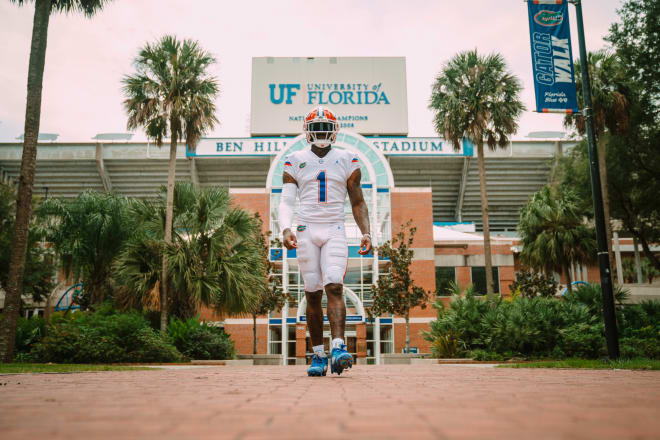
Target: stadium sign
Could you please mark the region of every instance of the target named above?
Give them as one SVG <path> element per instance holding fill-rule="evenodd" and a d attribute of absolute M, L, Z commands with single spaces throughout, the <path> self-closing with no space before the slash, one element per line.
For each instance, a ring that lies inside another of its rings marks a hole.
<path fill-rule="evenodd" d="M 546 112 L 574 113 L 578 112 L 574 74 L 567 1 L 558 0 L 533 1 L 529 0 L 528 6 L 532 59 L 536 100 L 536 112 Z"/>
<path fill-rule="evenodd" d="M 305 115 L 315 105 L 328 105 L 337 116 L 341 128 L 368 135 L 406 135 L 408 131 L 405 57 L 278 58 L 270 57 L 253 58 L 252 69 L 251 114 L 251 134 L 255 136 L 292 135 L 300 133 Z"/>
<path fill-rule="evenodd" d="M 197 146 L 196 151 L 186 153 L 190 157 L 233 156 L 273 156 L 287 149 L 294 142 L 295 137 L 260 137 L 256 138 L 206 138 L 201 140 Z M 386 155 L 395 156 L 428 156 L 467 155 L 471 156 L 473 152 L 472 145 L 464 142 L 456 152 L 452 146 L 441 138 L 434 138 L 422 137 L 418 138 L 410 137 L 370 137 L 365 140 L 375 149 Z"/>

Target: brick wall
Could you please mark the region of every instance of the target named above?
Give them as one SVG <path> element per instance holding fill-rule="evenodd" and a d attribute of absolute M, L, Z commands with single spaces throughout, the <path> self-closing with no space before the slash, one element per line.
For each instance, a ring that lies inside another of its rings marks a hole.
<path fill-rule="evenodd" d="M 263 222 L 263 231 L 265 232 L 270 229 L 269 217 L 270 213 L 270 196 L 265 189 L 231 189 L 230 193 L 233 204 L 242 208 L 252 213 L 258 213 Z"/>
<path fill-rule="evenodd" d="M 430 188 L 398 188 L 393 191 L 391 195 L 391 204 L 392 234 L 394 235 L 400 231 L 401 225 L 406 223 L 412 219 L 413 225 L 417 227 L 417 230 L 413 244 L 414 248 L 433 248 L 433 225 L 432 194 Z"/>
<path fill-rule="evenodd" d="M 234 342 L 237 353 L 242 354 L 253 354 L 253 328 L 252 324 L 225 324 L 225 330 L 231 337 Z M 257 353 L 263 354 L 267 353 L 267 324 L 257 324 Z"/>
<path fill-rule="evenodd" d="M 392 236 L 401 231 L 401 225 L 412 219 L 412 225 L 417 228 L 412 247 L 421 251 L 420 255 L 428 257 L 425 259 L 416 259 L 411 263 L 410 271 L 414 284 L 434 293 L 435 291 L 435 264 L 433 259 L 433 227 L 432 194 L 430 188 L 400 188 L 391 193 Z M 411 311 L 411 317 L 430 316 L 435 316 L 434 308 L 428 307 L 424 310 L 418 307 Z M 435 300 L 434 294 L 430 302 Z"/>
<path fill-rule="evenodd" d="M 430 343 L 423 338 L 422 331 L 429 331 L 430 327 L 428 323 L 410 323 L 410 347 L 418 347 L 420 353 L 430 353 L 431 350 Z M 402 350 L 405 346 L 405 323 L 394 323 L 394 353 L 402 353 Z"/>

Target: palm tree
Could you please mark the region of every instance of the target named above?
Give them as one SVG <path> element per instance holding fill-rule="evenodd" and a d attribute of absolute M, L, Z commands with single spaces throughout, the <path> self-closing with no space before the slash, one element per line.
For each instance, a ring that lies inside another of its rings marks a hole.
<path fill-rule="evenodd" d="M 109 0 L 35 0 L 35 9 L 28 72 L 26 108 L 23 149 L 19 181 L 11 256 L 11 262 L 6 292 L 2 323 L 0 325 L 0 362 L 11 362 L 13 358 L 16 329 L 21 298 L 30 220 L 32 212 L 32 195 L 36 163 L 37 144 L 40 122 L 41 101 L 49 19 L 52 12 L 62 12 L 79 11 L 90 17 L 102 9 Z M 30 2 L 27 0 L 9 0 L 21 6 Z"/>
<path fill-rule="evenodd" d="M 616 55 L 604 50 L 594 52 L 590 52 L 587 57 L 588 70 L 591 83 L 592 104 L 594 132 L 598 146 L 599 173 L 600 175 L 610 267 L 614 267 L 612 247 L 612 231 L 610 215 L 610 205 L 608 192 L 606 158 L 607 148 L 605 132 L 607 131 L 612 134 L 623 134 L 628 130 L 630 119 L 630 102 L 628 98 L 630 91 L 627 85 L 629 79 L 625 76 L 625 71 Z M 566 115 L 564 122 L 564 126 L 575 128 L 580 135 L 586 135 L 586 119 L 580 114 Z M 581 78 L 580 61 L 577 61 L 575 66 L 576 78 L 576 86 L 579 102 L 583 103 L 583 94 Z"/>
<path fill-rule="evenodd" d="M 582 264 L 594 261 L 596 254 L 595 232 L 585 224 L 580 214 L 576 197 L 571 193 L 546 186 L 536 193 L 532 197 L 522 209 L 518 229 L 523 247 L 520 256 L 522 262 L 531 268 L 551 272 L 565 272 L 568 288 L 571 291 L 571 282 L 569 267 L 574 263 Z"/>
<path fill-rule="evenodd" d="M 216 61 L 214 57 L 202 49 L 197 42 L 190 40 L 179 41 L 175 36 L 164 36 L 154 44 L 147 44 L 139 53 L 134 62 L 136 73 L 123 78 L 125 99 L 124 106 L 128 114 L 127 129 L 132 130 L 143 126 L 148 137 L 154 140 L 159 147 L 163 145 L 163 138 L 170 134 L 170 150 L 165 227 L 165 242 L 171 244 L 172 238 L 173 204 L 177 142 L 184 138 L 188 149 L 194 149 L 202 135 L 217 123 L 214 100 L 218 92 L 217 80 L 207 74 L 207 68 Z M 167 273 L 167 254 L 162 258 L 161 309 L 161 331 L 165 332 L 167 325 L 167 300 L 169 285 Z"/>
<path fill-rule="evenodd" d="M 264 263 L 258 245 L 259 225 L 248 212 L 231 206 L 227 190 L 223 188 L 196 188 L 190 183 L 177 182 L 173 196 L 173 237 L 171 243 L 164 242 L 165 200 L 136 202 L 132 212 L 142 223 L 139 231 L 123 250 L 115 266 L 118 280 L 122 287 L 120 302 L 126 306 L 156 308 L 155 293 L 162 282 L 162 271 L 158 270 L 163 253 L 167 256 L 168 265 L 167 270 L 171 277 L 173 294 L 168 300 L 174 311 L 182 318 L 194 317 L 202 305 L 212 308 L 220 312 L 233 315 L 249 312 L 253 308 L 258 293 L 265 288 Z M 159 299 L 158 305 L 163 309 Z"/>
<path fill-rule="evenodd" d="M 502 56 L 498 54 L 481 56 L 474 50 L 459 53 L 444 65 L 433 86 L 429 108 L 435 112 L 434 123 L 436 132 L 445 137 L 456 150 L 460 149 L 461 141 L 466 138 L 477 146 L 484 239 L 487 291 L 489 295 L 493 294 L 492 261 L 490 243 L 490 235 L 484 154 L 484 142 L 492 150 L 506 148 L 509 142 L 509 136 L 517 131 L 517 120 L 525 107 L 518 97 L 522 87 L 519 80 L 509 72 Z"/>
<path fill-rule="evenodd" d="M 126 198 L 113 194 L 85 191 L 69 202 L 54 198 L 46 199 L 39 208 L 39 215 L 45 217 L 46 221 L 45 229 L 47 241 L 52 243 L 65 274 L 84 285 L 83 305 L 93 307 L 112 295 L 114 289 L 112 284 L 111 267 L 120 250 L 135 230 L 135 221 L 129 210 L 129 203 Z"/>

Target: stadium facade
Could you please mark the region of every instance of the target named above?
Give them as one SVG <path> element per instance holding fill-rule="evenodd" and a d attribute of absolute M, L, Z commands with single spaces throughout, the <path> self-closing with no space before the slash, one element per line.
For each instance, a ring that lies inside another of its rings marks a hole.
<path fill-rule="evenodd" d="M 400 230 L 401 225 L 410 220 L 417 227 L 411 271 L 415 284 L 440 295 L 451 280 L 463 288 L 471 284 L 481 291 L 485 289 L 484 265 L 478 171 L 475 148 L 466 140 L 456 149 L 441 138 L 408 137 L 405 58 L 268 58 L 253 59 L 251 127 L 252 138 L 204 138 L 193 152 L 182 145 L 177 155 L 176 178 L 202 186 L 228 186 L 234 203 L 262 216 L 265 231 L 280 236 L 277 211 L 282 184 L 283 157 L 308 146 L 301 132 L 301 116 L 312 104 L 327 103 L 339 115 L 342 127 L 335 146 L 357 153 L 361 163 L 363 192 L 369 207 L 375 246 L 384 243 Z M 94 142 L 68 143 L 39 143 L 34 194 L 49 197 L 73 198 L 83 190 L 113 191 L 123 195 L 142 198 L 156 197 L 161 186 L 167 182 L 168 153 L 147 142 L 109 141 L 98 135 Z M 512 141 L 506 148 L 485 154 L 496 290 L 506 295 L 515 277 L 519 248 L 515 233 L 521 206 L 548 181 L 552 157 L 565 153 L 574 144 L 555 140 Z M 375 254 L 362 256 L 357 253 L 360 235 L 347 202 L 345 216 L 349 247 L 348 267 L 345 279 L 348 349 L 362 362 L 379 363 L 385 354 L 402 352 L 405 340 L 404 318 L 397 316 L 382 316 L 369 321 L 366 311 L 371 301 L 372 284 L 388 270 L 388 262 Z M 280 355 L 283 363 L 304 363 L 311 349 L 305 326 L 304 290 L 295 252 L 273 247 L 269 252 L 283 287 L 293 298 L 282 311 L 257 318 L 258 353 Z M 239 354 L 252 354 L 253 322 L 250 317 L 223 317 L 203 309 L 202 318 L 220 323 L 235 340 Z M 410 318 L 412 348 L 422 354 L 431 350 L 421 333 L 435 316 L 434 308 L 414 309 Z M 4 180 L 18 179 L 22 149 L 22 143 L 0 144 L 0 172 Z M 599 281 L 596 267 L 573 267 L 573 280 Z M 325 336 L 327 345 L 330 333 L 326 321 Z"/>

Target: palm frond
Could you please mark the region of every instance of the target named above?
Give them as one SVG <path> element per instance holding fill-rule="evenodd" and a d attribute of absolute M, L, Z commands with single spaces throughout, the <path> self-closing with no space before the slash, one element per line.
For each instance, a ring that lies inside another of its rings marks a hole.
<path fill-rule="evenodd" d="M 456 150 L 460 149 L 461 142 L 465 137 L 476 144 L 484 142 L 492 149 L 507 147 L 511 135 L 518 130 L 517 120 L 525 107 L 518 97 L 523 85 L 512 73 L 508 73 L 506 63 L 500 54 L 481 56 L 474 50 L 459 53 L 443 66 L 433 85 L 429 108 L 434 111 L 434 125 L 437 133 L 443 136 Z"/>
<path fill-rule="evenodd" d="M 216 62 L 214 57 L 202 49 L 196 41 L 187 39 L 180 41 L 176 37 L 167 35 L 154 43 L 147 43 L 140 51 L 134 62 L 136 73 L 123 78 L 124 107 L 128 115 L 127 127 L 130 131 L 144 126 L 147 135 L 159 146 L 168 135 L 185 140 L 189 149 L 194 149 L 200 138 L 218 123 L 215 113 L 215 100 L 219 90 L 217 80 L 206 72 L 209 66 Z"/>

